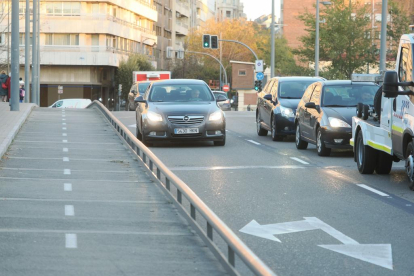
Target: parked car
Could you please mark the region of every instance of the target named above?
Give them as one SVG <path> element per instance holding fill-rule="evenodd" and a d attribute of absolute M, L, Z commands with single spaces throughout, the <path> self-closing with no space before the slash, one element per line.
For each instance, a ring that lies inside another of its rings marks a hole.
<path fill-rule="evenodd" d="M 379 86 L 373 83 L 365 82 L 353 82 L 346 80 L 340 80 L 338 81 L 325 81 L 315 83 L 309 86 L 305 92 L 300 102 L 295 116 L 296 134 L 296 145 L 297 149 L 306 149 L 309 143 L 316 144 L 318 155 L 323 156 L 329 156 L 332 148 L 352 149 L 349 143 L 352 133 L 351 125 L 353 116 L 355 116 L 357 104 L 361 102 L 365 104 L 373 105 L 374 97 Z"/>
<path fill-rule="evenodd" d="M 220 95 L 226 98 L 226 99 L 227 100 L 218 102 L 219 107 L 223 110 L 226 111 L 231 111 L 231 108 L 230 99 L 228 99 L 227 94 L 226 92 L 220 91 L 212 91 L 215 97 L 217 98 L 218 95 Z"/>
<path fill-rule="evenodd" d="M 175 79 L 156 82 L 151 83 L 145 94 L 138 96 L 135 100 L 138 104 L 136 111 L 136 137 L 148 146 L 157 141 L 200 141 L 204 140 L 213 141 L 215 146 L 224 146 L 226 141 L 226 122 L 224 112 L 218 107 L 217 102 L 224 101 L 227 99 L 219 95 L 215 98 L 209 87 L 205 82 L 200 80 L 180 79 Z"/>
<path fill-rule="evenodd" d="M 129 111 L 135 111 L 137 106 L 137 103 L 134 102 L 134 99 L 140 95 L 143 95 L 151 82 L 149 81 L 139 81 L 141 82 L 136 82 L 132 85 L 128 94 L 128 107 Z"/>
<path fill-rule="evenodd" d="M 325 80 L 319 77 L 274 77 L 265 86 L 262 92 L 258 93 L 256 113 L 257 134 L 260 136 L 266 136 L 269 130 L 271 133 L 272 141 L 281 141 L 286 135 L 295 135 L 295 124 L 294 122 L 296 109 L 303 94 L 309 85 L 317 81 Z"/>
<path fill-rule="evenodd" d="M 48 108 L 86 108 L 91 102 L 91 100 L 89 99 L 63 99 L 57 101 Z"/>

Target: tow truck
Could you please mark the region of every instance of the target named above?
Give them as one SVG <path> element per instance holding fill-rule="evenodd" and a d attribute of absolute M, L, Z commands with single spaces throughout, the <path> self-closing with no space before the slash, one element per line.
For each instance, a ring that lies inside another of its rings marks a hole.
<path fill-rule="evenodd" d="M 371 174 L 375 171 L 378 174 L 388 174 L 391 170 L 393 162 L 404 160 L 407 175 L 410 182 L 410 189 L 414 191 L 414 163 L 413 159 L 414 149 L 414 68 L 414 34 L 406 34 L 401 36 L 396 62 L 395 70 L 391 71 L 386 71 L 383 75 L 383 83 L 375 96 L 374 102 L 373 106 L 358 104 L 357 109 L 357 115 L 352 118 L 352 138 L 349 143 L 353 146 L 354 154 L 354 160 L 357 164 L 358 169 L 361 174 Z"/>

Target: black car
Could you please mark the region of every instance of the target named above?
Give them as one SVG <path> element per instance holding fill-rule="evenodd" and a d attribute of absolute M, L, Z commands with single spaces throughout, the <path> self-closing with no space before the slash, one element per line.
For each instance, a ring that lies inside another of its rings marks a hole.
<path fill-rule="evenodd" d="M 154 142 L 161 141 L 193 140 L 198 141 L 206 140 L 213 141 L 215 146 L 224 146 L 226 139 L 226 120 L 223 112 L 216 103 L 227 99 L 219 95 L 216 99 L 206 83 L 200 80 L 175 79 L 151 83 L 144 95 L 136 98 L 134 101 L 139 103 L 136 111 L 136 136 L 145 144 L 149 146 Z"/>
<path fill-rule="evenodd" d="M 286 135 L 294 135 L 296 130 L 294 121 L 296 109 L 303 94 L 309 85 L 317 81 L 325 80 L 323 78 L 317 77 L 274 77 L 267 83 L 262 92 L 258 94 L 256 114 L 257 132 L 259 136 L 266 136 L 269 130 L 271 131 L 272 141 L 281 141 Z"/>
<path fill-rule="evenodd" d="M 309 143 L 316 144 L 318 155 L 323 156 L 329 156 L 332 148 L 353 149 L 348 142 L 352 136 L 352 118 L 356 113 L 356 107 L 358 103 L 373 105 L 374 96 L 379 87 L 375 83 L 362 82 L 340 81 L 327 81 L 314 83 L 306 90 L 298 106 L 296 113 L 295 123 L 296 127 L 296 145 L 297 149 L 306 149 Z"/>

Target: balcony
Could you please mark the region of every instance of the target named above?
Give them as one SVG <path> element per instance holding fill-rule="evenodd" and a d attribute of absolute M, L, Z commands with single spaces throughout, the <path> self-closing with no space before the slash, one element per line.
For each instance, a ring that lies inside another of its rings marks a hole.
<path fill-rule="evenodd" d="M 179 36 L 187 36 L 189 31 L 189 27 L 188 24 L 184 23 L 181 22 L 177 20 L 176 23 L 176 34 Z"/>
<path fill-rule="evenodd" d="M 181 2 L 182 1 L 177 1 L 176 4 L 176 12 L 177 12 L 182 16 L 189 18 L 190 16 L 190 9 L 187 3 Z"/>

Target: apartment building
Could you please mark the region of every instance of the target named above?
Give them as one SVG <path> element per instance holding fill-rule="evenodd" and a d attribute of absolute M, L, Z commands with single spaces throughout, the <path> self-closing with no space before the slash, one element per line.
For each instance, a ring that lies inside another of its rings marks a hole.
<path fill-rule="evenodd" d="M 216 0 L 216 18 L 218 21 L 222 21 L 228 19 L 246 18 L 246 16 L 243 12 L 244 6 L 241 0 Z"/>
<path fill-rule="evenodd" d="M 124 0 L 94 1 L 40 1 L 40 6 L 40 102 L 40 106 L 48 106 L 60 98 L 82 98 L 99 99 L 110 108 L 114 106 L 117 98 L 116 94 L 114 74 L 121 60 L 126 59 L 133 53 L 141 53 L 147 55 L 150 61 L 156 66 L 156 50 L 157 37 L 153 27 L 157 19 L 157 11 L 151 0 Z M 24 77 L 24 48 L 25 26 L 24 18 L 25 8 L 25 1 L 20 3 L 20 62 L 21 66 L 20 77 Z M 0 30 L 6 30 L 5 37 L 8 37 L 7 28 L 7 14 L 0 24 Z M 58 94 L 58 86 L 63 86 L 63 94 Z M 7 51 L 2 51 L 0 55 L 3 61 Z"/>

